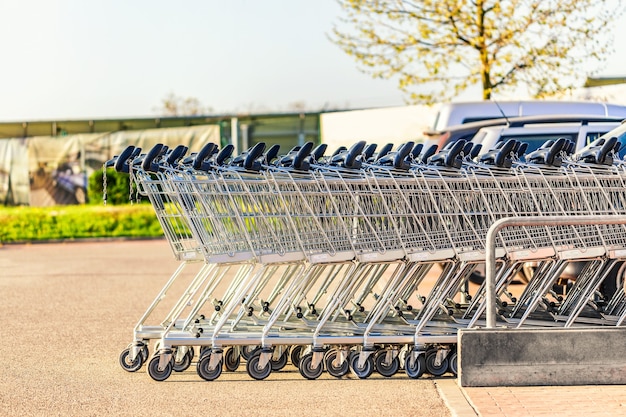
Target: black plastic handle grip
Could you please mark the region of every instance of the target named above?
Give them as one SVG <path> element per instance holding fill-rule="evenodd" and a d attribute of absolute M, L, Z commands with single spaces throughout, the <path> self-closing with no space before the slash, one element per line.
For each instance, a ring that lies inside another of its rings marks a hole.
<path fill-rule="evenodd" d="M 129 165 L 128 161 L 134 152 L 136 147 L 132 146 L 129 146 L 114 160 L 108 162 L 114 161 L 114 167 L 117 172 L 129 173 Z"/>
<path fill-rule="evenodd" d="M 370 143 L 372 144 L 367 145 L 363 152 L 364 156 L 366 159 L 366 160 L 372 157 L 374 154 L 377 147 L 377 144 L 375 143 Z"/>
<path fill-rule="evenodd" d="M 417 143 L 419 144 L 415 144 L 415 145 L 411 151 L 411 154 L 413 158 L 417 158 L 421 152 L 424 146 L 423 143 Z"/>
<path fill-rule="evenodd" d="M 414 142 L 410 141 L 402 146 L 396 153 L 394 157 L 393 164 L 394 168 L 401 170 L 408 170 L 410 167 L 410 163 L 406 159 L 411 152 L 414 146 Z"/>
<path fill-rule="evenodd" d="M 312 151 L 311 155 L 315 161 L 319 161 L 324 155 L 327 149 L 328 144 L 320 144 Z"/>
<path fill-rule="evenodd" d="M 466 141 L 462 139 L 453 143 L 452 147 L 449 149 L 448 153 L 445 158 L 444 162 L 447 167 L 458 167 L 456 160 L 459 155 L 464 148 L 466 143 Z"/>
<path fill-rule="evenodd" d="M 129 161 L 131 161 L 138 157 L 140 154 L 142 149 L 139 147 L 135 147 L 134 151 L 133 152 L 129 158 Z"/>
<path fill-rule="evenodd" d="M 142 163 L 142 167 L 145 171 L 152 172 L 158 172 L 160 168 L 159 164 L 152 162 L 163 152 L 166 147 L 162 144 L 158 143 L 152 147 L 148 153 L 145 157 Z"/>
<path fill-rule="evenodd" d="M 470 152 L 470 159 L 472 159 L 476 158 L 479 154 L 482 148 L 482 144 L 478 143 L 476 144 L 474 144 Z"/>
<path fill-rule="evenodd" d="M 516 140 L 510 139 L 505 142 L 495 158 L 495 165 L 502 168 L 505 164 L 506 159 L 510 156 L 512 152 L 516 145 Z"/>
<path fill-rule="evenodd" d="M 251 171 L 254 167 L 254 163 L 263 153 L 265 149 L 266 144 L 263 142 L 258 142 L 248 151 L 243 164 L 244 168 Z"/>
<path fill-rule="evenodd" d="M 465 145 L 463 149 L 463 152 L 464 156 L 469 156 L 470 153 L 472 149 L 473 145 L 474 144 L 470 141 L 468 141 Z"/>
<path fill-rule="evenodd" d="M 598 163 L 604 164 L 606 160 L 607 156 L 613 149 L 617 141 L 617 137 L 610 137 L 610 138 L 606 140 L 605 144 L 601 147 L 599 157 Z"/>
<path fill-rule="evenodd" d="M 186 154 L 188 150 L 187 146 L 181 144 L 177 146 L 174 150 L 172 150 L 166 159 L 166 161 L 168 165 L 172 166 L 176 165 L 181 158 Z"/>
<path fill-rule="evenodd" d="M 388 143 L 382 147 L 376 156 L 377 160 L 378 160 L 387 155 L 393 149 L 393 145 L 392 143 Z"/>
<path fill-rule="evenodd" d="M 266 165 L 269 165 L 272 161 L 278 157 L 278 154 L 280 149 L 280 145 L 276 144 L 273 144 L 268 150 L 265 154 L 264 157 L 264 161 Z"/>
<path fill-rule="evenodd" d="M 347 148 L 345 146 L 341 146 L 337 148 L 331 156 L 331 158 L 333 158 L 338 155 L 345 151 L 347 151 Z"/>
<path fill-rule="evenodd" d="M 352 146 L 349 150 L 345 158 L 344 163 L 344 167 L 349 168 L 360 168 L 360 164 L 357 164 L 356 158 L 361 155 L 366 145 L 366 141 L 359 141 Z"/>
<path fill-rule="evenodd" d="M 308 142 L 303 145 L 294 158 L 293 163 L 293 167 L 298 170 L 308 170 L 310 166 L 306 161 L 306 158 L 310 155 L 313 148 L 313 142 Z"/>
<path fill-rule="evenodd" d="M 196 154 L 192 165 L 195 170 L 208 170 L 208 164 L 205 164 L 206 160 L 212 156 L 217 147 L 217 145 L 213 143 L 209 142 L 202 147 L 200 151 Z"/>
<path fill-rule="evenodd" d="M 419 156 L 422 163 L 427 163 L 429 158 L 430 158 L 437 152 L 438 146 L 437 144 L 433 144 L 427 149 L 426 150 L 423 155 Z"/>
<path fill-rule="evenodd" d="M 546 155 L 545 159 L 545 163 L 551 165 L 555 163 L 557 157 L 563 149 L 566 143 L 566 138 L 558 138 L 552 145 Z"/>
<path fill-rule="evenodd" d="M 231 157 L 234 151 L 234 145 L 230 144 L 228 144 L 219 152 L 216 158 L 216 164 L 219 166 L 223 165 L 224 161 L 225 161 Z"/>

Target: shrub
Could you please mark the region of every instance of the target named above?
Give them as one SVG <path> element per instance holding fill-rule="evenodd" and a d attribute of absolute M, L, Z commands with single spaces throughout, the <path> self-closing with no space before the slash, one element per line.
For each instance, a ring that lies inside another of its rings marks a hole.
<path fill-rule="evenodd" d="M 111 169 L 106 169 L 106 178 L 102 176 L 104 170 L 100 169 L 93 172 L 88 181 L 88 195 L 90 203 L 102 204 L 104 197 L 104 181 L 106 180 L 106 200 L 107 204 L 112 204 L 116 205 L 123 204 L 128 204 L 131 199 L 130 178 L 129 174 L 121 173 Z"/>
<path fill-rule="evenodd" d="M 0 229 L 0 242 L 23 242 L 45 240 L 59 240 L 83 238 L 132 237 L 158 237 L 163 236 L 163 231 L 151 205 L 147 204 L 133 204 L 135 205 L 106 206 L 86 205 L 43 207 L 14 207 L 0 208 L 0 224 L 4 225 Z"/>

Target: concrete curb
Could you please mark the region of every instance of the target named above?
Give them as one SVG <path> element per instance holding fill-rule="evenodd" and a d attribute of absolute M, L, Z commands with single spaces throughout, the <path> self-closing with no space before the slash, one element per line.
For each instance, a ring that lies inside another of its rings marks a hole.
<path fill-rule="evenodd" d="M 480 416 L 480 414 L 469 398 L 458 384 L 456 378 L 451 378 L 447 379 L 443 378 L 435 381 L 435 385 L 438 392 L 453 417 L 473 417 Z"/>

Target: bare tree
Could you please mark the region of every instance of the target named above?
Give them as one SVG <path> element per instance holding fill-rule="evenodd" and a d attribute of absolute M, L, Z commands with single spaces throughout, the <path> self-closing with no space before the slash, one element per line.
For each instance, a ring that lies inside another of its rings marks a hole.
<path fill-rule="evenodd" d="M 160 107 L 156 109 L 157 113 L 167 116 L 195 116 L 209 113 L 214 110 L 208 106 L 203 106 L 199 99 L 192 97 L 185 98 L 178 96 L 173 93 L 169 93 L 166 97 L 162 99 Z"/>
<path fill-rule="evenodd" d="M 293 101 L 295 102 L 290 102 L 287 106 L 287 111 L 292 112 L 304 112 L 307 110 L 307 106 L 305 101 Z"/>
<path fill-rule="evenodd" d="M 581 86 L 584 79 L 604 61 L 612 46 L 611 24 L 624 10 L 622 0 L 397 0 L 337 0 L 343 9 L 342 25 L 335 25 L 330 36 L 331 40 L 357 61 L 359 69 L 375 77 L 397 79 L 399 88 L 406 93 L 410 102 L 427 104 L 452 99 L 471 86 L 481 85 L 483 99 L 490 99 L 494 93 L 512 92 L 524 85 L 534 97 L 547 96 Z"/>

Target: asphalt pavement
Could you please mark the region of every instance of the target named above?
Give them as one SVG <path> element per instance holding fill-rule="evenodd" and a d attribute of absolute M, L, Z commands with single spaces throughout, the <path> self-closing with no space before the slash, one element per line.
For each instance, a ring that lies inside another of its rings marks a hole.
<path fill-rule="evenodd" d="M 143 368 L 135 373 L 124 372 L 118 363 L 118 355 L 132 339 L 133 327 L 179 265 L 166 240 L 111 240 L 0 246 L 0 311 L 5 319 L 0 329 L 0 354 L 4 359 L 0 389 L 0 416 L 195 416 L 208 414 L 222 416 L 258 415 L 277 416 L 308 415 L 341 416 L 545 416 L 560 415 L 575 416 L 626 415 L 626 386 L 598 386 L 461 388 L 454 377 L 409 379 L 402 373 L 386 379 L 376 373 L 364 381 L 351 375 L 337 379 L 325 373 L 316 381 L 305 380 L 291 364 L 262 381 L 251 380 L 242 365 L 235 373 L 224 372 L 216 381 L 206 382 L 197 375 L 194 365 L 162 382 L 153 381 Z M 195 273 L 200 264 L 192 264 L 185 268 L 178 281 L 167 294 L 168 300 L 173 300 Z M 154 311 L 155 318 L 164 317 L 168 303 Z"/>
<path fill-rule="evenodd" d="M 165 240 L 142 241 L 102 241 L 0 246 L 0 311 L 5 320 L 0 329 L 0 354 L 4 361 L 0 382 L 0 416 L 193 416 L 204 415 L 227 416 L 282 416 L 307 415 L 330 416 L 449 416 L 450 412 L 440 395 L 433 379 L 410 380 L 403 373 L 387 379 L 376 374 L 364 381 L 351 375 L 338 380 L 324 373 L 318 380 L 308 381 L 291 365 L 261 381 L 252 380 L 242 365 L 233 373 L 225 372 L 216 381 L 206 382 L 197 375 L 194 364 L 186 371 L 174 374 L 164 382 L 153 381 L 144 368 L 134 373 L 125 372 L 118 363 L 119 354 L 132 340 L 134 326 L 179 265 Z M 198 265 L 192 264 L 184 269 L 178 282 L 188 282 Z M 162 304 L 174 299 L 181 288 L 173 285 Z M 164 317 L 164 309 L 155 309 L 155 318 Z"/>

